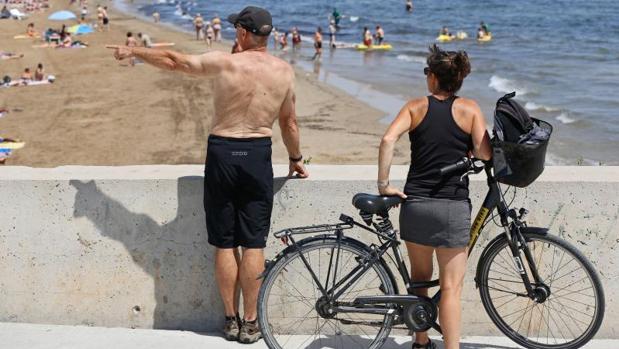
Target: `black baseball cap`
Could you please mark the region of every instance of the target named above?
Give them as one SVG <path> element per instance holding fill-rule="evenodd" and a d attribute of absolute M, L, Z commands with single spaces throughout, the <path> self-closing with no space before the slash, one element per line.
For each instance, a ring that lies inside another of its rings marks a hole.
<path fill-rule="evenodd" d="M 270 34 L 273 27 L 271 14 L 266 10 L 262 8 L 253 6 L 248 6 L 238 13 L 229 15 L 227 21 L 234 25 L 240 25 L 247 30 L 252 33 L 259 36 L 267 36 Z"/>

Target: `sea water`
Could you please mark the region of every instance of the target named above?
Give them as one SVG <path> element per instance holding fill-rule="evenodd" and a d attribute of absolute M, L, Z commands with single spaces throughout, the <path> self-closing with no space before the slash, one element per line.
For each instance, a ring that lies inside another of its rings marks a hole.
<path fill-rule="evenodd" d="M 522 0 L 515 1 L 495 0 L 415 0 L 412 14 L 405 11 L 405 1 L 393 0 L 372 1 L 368 0 L 283 0 L 222 1 L 134 0 L 133 9 L 147 16 L 158 10 L 162 20 L 184 29 L 192 29 L 191 15 L 199 13 L 208 21 L 217 13 L 224 22 L 223 39 L 233 39 L 235 30 L 224 20 L 229 13 L 238 12 L 249 3 L 270 9 L 275 25 L 281 33 L 297 26 L 303 37 L 302 50 L 283 52 L 271 49 L 274 54 L 303 67 L 323 81 L 337 86 L 384 111 L 383 122 L 388 123 L 407 99 L 427 94 L 423 70 L 428 47 L 433 44 L 442 26 L 447 26 L 451 32 L 464 31 L 468 33 L 469 40 L 438 43 L 445 50 L 466 50 L 470 56 L 472 71 L 459 94 L 477 100 L 491 125 L 496 100 L 504 94 L 515 91 L 518 99 L 533 116 L 550 122 L 555 128 L 548 156 L 549 163 L 564 164 L 619 164 L 619 2 L 612 0 Z M 334 7 L 343 15 L 336 41 L 351 44 L 360 42 L 363 28 L 368 27 L 373 33 L 377 24 L 384 28 L 387 42 L 393 45 L 393 50 L 385 52 L 359 52 L 353 49 L 340 48 L 333 50 L 328 48 L 328 33 L 329 17 Z M 313 55 L 312 36 L 317 26 L 321 26 L 324 34 L 324 56 L 317 62 L 310 61 Z M 479 43 L 474 39 L 481 20 L 489 25 L 493 38 L 491 42 Z"/>

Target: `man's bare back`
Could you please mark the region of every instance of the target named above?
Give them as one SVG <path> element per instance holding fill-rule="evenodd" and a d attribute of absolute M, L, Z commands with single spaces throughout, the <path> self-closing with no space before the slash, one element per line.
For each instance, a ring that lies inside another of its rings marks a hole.
<path fill-rule="evenodd" d="M 238 138 L 259 137 L 270 137 L 272 133 L 272 125 L 279 116 L 282 109 L 285 105 L 294 103 L 294 72 L 291 66 L 284 61 L 265 52 L 253 51 L 247 51 L 235 54 L 219 53 L 220 59 L 228 61 L 227 67 L 214 78 L 215 114 L 212 119 L 210 133 L 215 135 Z"/>

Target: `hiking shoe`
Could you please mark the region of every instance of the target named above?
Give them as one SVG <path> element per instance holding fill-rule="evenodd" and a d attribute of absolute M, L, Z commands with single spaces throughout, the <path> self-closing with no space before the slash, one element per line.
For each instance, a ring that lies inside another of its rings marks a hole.
<path fill-rule="evenodd" d="M 252 321 L 248 321 L 244 320 L 241 327 L 239 337 L 239 343 L 249 344 L 254 343 L 260 340 L 262 336 L 257 320 Z"/>
<path fill-rule="evenodd" d="M 231 341 L 238 341 L 239 339 L 240 327 L 240 320 L 238 316 L 232 316 L 230 317 L 226 316 L 225 321 L 224 332 L 224 336 L 226 340 Z"/>

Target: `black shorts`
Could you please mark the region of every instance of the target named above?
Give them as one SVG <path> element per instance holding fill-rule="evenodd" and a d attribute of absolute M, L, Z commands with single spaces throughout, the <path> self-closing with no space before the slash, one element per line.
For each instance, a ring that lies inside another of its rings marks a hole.
<path fill-rule="evenodd" d="M 109 23 L 109 19 L 108 17 L 104 17 L 103 20 L 103 24 L 106 25 Z"/>
<path fill-rule="evenodd" d="M 321 49 L 322 47 L 322 43 L 323 42 L 319 41 L 314 43 L 314 47 L 317 49 Z"/>
<path fill-rule="evenodd" d="M 208 237 L 209 243 L 219 248 L 232 248 L 240 246 L 247 248 L 265 248 L 269 229 L 273 203 L 273 172 L 271 160 L 271 139 L 267 137 L 263 138 L 229 138 L 211 135 L 208 140 L 207 156 L 205 168 L 204 199 Z"/>

